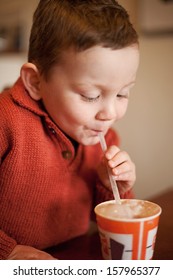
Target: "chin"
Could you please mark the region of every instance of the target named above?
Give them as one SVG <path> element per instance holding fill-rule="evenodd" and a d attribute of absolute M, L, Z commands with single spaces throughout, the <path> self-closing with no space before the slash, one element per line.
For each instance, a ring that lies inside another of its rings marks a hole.
<path fill-rule="evenodd" d="M 82 140 L 81 143 L 82 145 L 87 146 L 95 145 L 99 143 L 99 141 L 98 136 L 96 137 L 90 137 Z"/>

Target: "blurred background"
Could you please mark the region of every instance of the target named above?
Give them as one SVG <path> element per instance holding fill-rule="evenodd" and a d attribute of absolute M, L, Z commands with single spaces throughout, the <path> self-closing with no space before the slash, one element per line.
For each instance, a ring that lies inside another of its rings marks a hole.
<path fill-rule="evenodd" d="M 141 58 L 136 84 L 131 94 L 129 106 L 127 113 L 123 120 L 113 126 L 119 132 L 121 140 L 121 148 L 128 152 L 136 165 L 137 173 L 137 180 L 134 189 L 137 198 L 150 198 L 167 190 L 173 187 L 173 102 L 173 0 L 119 0 L 119 3 L 123 5 L 129 13 L 132 22 L 139 33 Z M 0 0 L 0 91 L 4 88 L 12 85 L 19 76 L 21 65 L 27 61 L 27 55 L 28 41 L 32 20 L 33 13 L 39 1 L 37 0 Z"/>

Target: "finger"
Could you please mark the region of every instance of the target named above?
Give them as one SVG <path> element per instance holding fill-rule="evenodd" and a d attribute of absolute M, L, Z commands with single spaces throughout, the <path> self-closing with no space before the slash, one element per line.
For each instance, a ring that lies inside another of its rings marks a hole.
<path fill-rule="evenodd" d="M 125 162 L 131 162 L 131 160 L 128 154 L 124 151 L 119 151 L 115 156 L 108 161 L 108 165 L 112 168 L 113 168 Z"/>
<path fill-rule="evenodd" d="M 135 176 L 133 172 L 131 171 L 123 173 L 122 173 L 118 175 L 114 176 L 115 180 L 118 181 L 126 181 L 131 182 L 135 181 Z"/>
<path fill-rule="evenodd" d="M 105 156 L 107 160 L 111 160 L 120 150 L 117 146 L 113 145 L 114 146 L 110 146 L 105 153 Z"/>
<path fill-rule="evenodd" d="M 112 169 L 112 171 L 113 175 L 117 175 L 117 176 L 127 172 L 135 172 L 135 166 L 132 162 L 126 161 Z"/>

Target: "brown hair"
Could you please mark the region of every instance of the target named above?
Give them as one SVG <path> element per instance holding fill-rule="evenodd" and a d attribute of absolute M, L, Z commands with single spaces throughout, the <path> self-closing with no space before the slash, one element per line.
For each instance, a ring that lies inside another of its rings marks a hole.
<path fill-rule="evenodd" d="M 42 74 L 47 75 L 52 66 L 60 60 L 62 51 L 73 48 L 77 51 L 81 51 L 97 45 L 114 49 L 118 49 L 126 47 L 130 45 L 138 43 L 138 36 L 129 19 L 129 15 L 123 7 L 119 5 L 117 1 L 113 0 L 40 0 L 37 8 L 34 14 L 29 46 L 28 61 L 36 64 Z"/>

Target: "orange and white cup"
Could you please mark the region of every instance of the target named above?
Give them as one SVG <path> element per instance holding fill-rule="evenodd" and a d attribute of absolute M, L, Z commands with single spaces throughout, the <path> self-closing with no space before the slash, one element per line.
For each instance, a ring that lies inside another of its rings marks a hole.
<path fill-rule="evenodd" d="M 131 200 L 123 199 L 124 202 L 133 201 L 131 202 L 146 204 L 146 207 L 150 208 L 150 212 L 145 217 L 145 214 L 140 217 L 130 218 L 126 218 L 110 217 L 110 215 L 104 213 L 103 209 L 111 204 L 115 204 L 115 200 L 108 201 L 98 204 L 95 208 L 95 210 L 101 243 L 102 249 L 102 254 L 104 259 L 109 260 L 148 260 L 153 258 L 154 248 L 158 226 L 159 219 L 162 209 L 156 204 L 148 201 L 140 200 Z"/>

